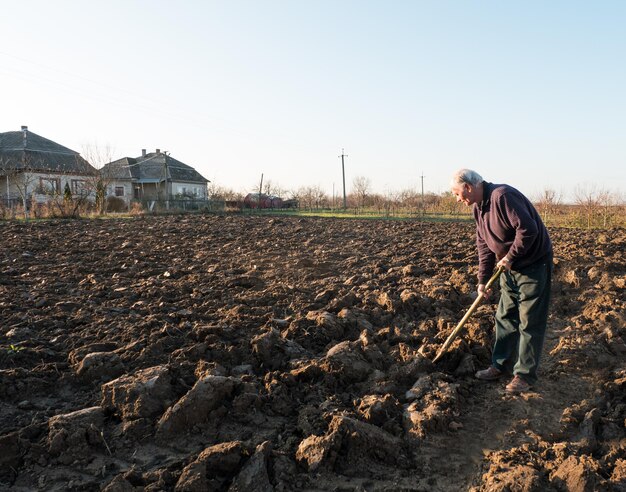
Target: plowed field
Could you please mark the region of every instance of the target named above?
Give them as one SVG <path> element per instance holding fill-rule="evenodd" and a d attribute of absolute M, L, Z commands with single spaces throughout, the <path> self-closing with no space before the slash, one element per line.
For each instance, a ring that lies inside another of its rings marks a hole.
<path fill-rule="evenodd" d="M 484 384 L 473 379 L 474 371 L 489 366 L 495 304 L 482 304 L 442 361 L 432 364 L 433 356 L 475 298 L 477 265 L 473 224 L 222 216 L 173 216 L 91 221 L 3 222 L 0 231 L 0 490 L 289 491 L 626 490 L 626 320 L 624 306 L 626 231 L 550 230 L 555 247 L 553 299 L 539 382 L 534 391 L 517 397 L 504 394 L 507 380 Z"/>

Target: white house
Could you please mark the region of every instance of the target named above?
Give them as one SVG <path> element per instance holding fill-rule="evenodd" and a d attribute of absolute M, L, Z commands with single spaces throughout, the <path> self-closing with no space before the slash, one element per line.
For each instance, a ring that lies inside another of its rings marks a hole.
<path fill-rule="evenodd" d="M 119 197 L 128 203 L 133 200 L 152 201 L 194 199 L 197 200 L 206 200 L 208 195 L 207 185 L 209 181 L 197 172 L 194 168 L 175 159 L 158 149 L 153 153 L 147 153 L 144 148 L 140 157 L 133 158 L 125 157 L 112 162 L 104 166 L 100 171 L 102 177 L 107 184 L 107 195 Z"/>
<path fill-rule="evenodd" d="M 79 153 L 29 131 L 27 126 L 22 126 L 20 131 L 16 131 L 0 133 L 0 197 L 6 205 L 18 203 L 29 204 L 33 198 L 38 202 L 45 202 L 55 195 L 63 194 L 68 186 L 73 196 L 89 195 L 97 172 Z"/>

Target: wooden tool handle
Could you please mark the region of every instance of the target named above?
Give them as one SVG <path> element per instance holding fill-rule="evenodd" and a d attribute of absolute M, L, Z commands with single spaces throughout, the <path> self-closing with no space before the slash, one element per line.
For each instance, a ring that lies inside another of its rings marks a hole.
<path fill-rule="evenodd" d="M 433 360 L 433 362 L 438 361 L 447 350 L 469 317 L 471 316 L 485 296 L 482 292 L 481 292 L 458 324 L 449 336 Z M 504 270 L 504 267 L 499 267 L 489 280 L 485 286 L 485 291 L 488 290 Z"/>

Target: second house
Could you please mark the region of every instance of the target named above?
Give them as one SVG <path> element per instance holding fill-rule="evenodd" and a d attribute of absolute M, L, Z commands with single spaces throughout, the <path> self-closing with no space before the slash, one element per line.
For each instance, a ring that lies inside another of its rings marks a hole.
<path fill-rule="evenodd" d="M 152 153 L 147 153 L 143 148 L 141 156 L 135 158 L 125 157 L 107 164 L 100 171 L 102 178 L 106 183 L 108 196 L 114 196 L 123 200 L 128 203 L 134 200 L 148 202 L 162 202 L 174 200 L 206 200 L 208 180 L 198 173 L 194 168 L 175 159 L 159 149 Z"/>

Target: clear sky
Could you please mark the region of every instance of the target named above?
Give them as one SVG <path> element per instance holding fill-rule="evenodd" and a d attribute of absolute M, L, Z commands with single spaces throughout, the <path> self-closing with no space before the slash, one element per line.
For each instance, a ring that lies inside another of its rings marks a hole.
<path fill-rule="evenodd" d="M 390 0 L 224 0 L 218 1 L 106 0 L 3 1 L 0 17 L 0 132 L 18 130 L 26 124 L 31 131 L 82 153 L 87 146 L 110 147 L 112 158 L 140 156 L 142 148 L 166 150 L 219 185 L 248 192 L 263 178 L 288 189 L 320 184 L 329 194 L 341 188 L 341 149 L 345 148 L 347 192 L 356 176 L 368 177 L 374 190 L 382 193 L 420 187 L 422 173 L 425 191 L 447 191 L 450 174 L 462 166 L 476 169 L 489 181 L 511 184 L 532 197 L 548 187 L 568 195 L 576 187 L 597 187 L 623 193 L 626 187 L 626 1 Z"/>

